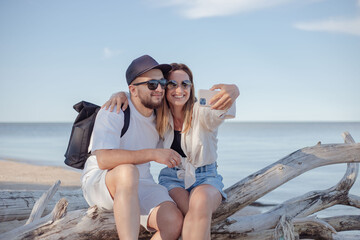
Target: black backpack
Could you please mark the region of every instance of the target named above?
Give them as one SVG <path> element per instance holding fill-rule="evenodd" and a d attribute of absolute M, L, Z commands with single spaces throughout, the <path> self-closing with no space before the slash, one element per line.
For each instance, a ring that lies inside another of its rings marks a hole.
<path fill-rule="evenodd" d="M 79 113 L 74 122 L 71 133 L 70 138 L 66 152 L 64 155 L 65 157 L 65 164 L 72 167 L 79 169 L 83 169 L 87 158 L 91 155 L 88 148 L 96 117 L 97 114 L 101 107 L 85 101 L 81 101 L 72 107 Z M 122 137 L 126 132 L 129 126 L 130 118 L 130 109 L 128 106 L 124 113 L 124 125 L 122 129 L 120 137 Z"/>

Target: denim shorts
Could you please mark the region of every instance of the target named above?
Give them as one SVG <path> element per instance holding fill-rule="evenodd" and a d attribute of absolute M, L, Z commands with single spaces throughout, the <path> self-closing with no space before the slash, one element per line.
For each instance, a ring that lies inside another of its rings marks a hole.
<path fill-rule="evenodd" d="M 227 196 L 223 190 L 224 185 L 222 184 L 223 177 L 217 173 L 217 163 L 211 164 L 196 168 L 195 173 L 196 181 L 191 187 L 187 189 L 189 193 L 190 191 L 196 187 L 202 184 L 208 184 L 214 187 L 222 194 L 223 200 L 227 198 Z M 178 179 L 177 174 L 178 168 L 169 168 L 167 167 L 162 169 L 159 175 L 158 179 L 160 184 L 167 188 L 168 192 L 169 191 L 174 188 L 180 187 L 181 188 L 185 188 L 184 179 Z"/>

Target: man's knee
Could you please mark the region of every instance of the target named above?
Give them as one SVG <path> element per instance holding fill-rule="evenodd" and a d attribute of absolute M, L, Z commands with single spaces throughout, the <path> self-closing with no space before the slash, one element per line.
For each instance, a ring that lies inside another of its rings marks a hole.
<path fill-rule="evenodd" d="M 107 177 L 107 184 L 109 185 L 116 190 L 117 189 L 131 189 L 135 190 L 138 188 L 139 178 L 139 173 L 138 169 L 135 165 L 131 164 L 123 164 L 114 168 L 108 172 Z"/>

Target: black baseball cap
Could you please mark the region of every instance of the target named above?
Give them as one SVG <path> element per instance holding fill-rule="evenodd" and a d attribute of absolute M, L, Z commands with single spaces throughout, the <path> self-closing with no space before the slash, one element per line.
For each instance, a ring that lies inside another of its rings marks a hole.
<path fill-rule="evenodd" d="M 167 64 L 160 64 L 154 59 L 150 56 L 148 55 L 144 55 L 140 57 L 132 61 L 132 62 L 129 66 L 126 72 L 126 79 L 129 86 L 133 80 L 142 74 L 150 70 L 155 69 L 160 69 L 163 73 L 164 75 L 172 69 L 171 65 Z"/>

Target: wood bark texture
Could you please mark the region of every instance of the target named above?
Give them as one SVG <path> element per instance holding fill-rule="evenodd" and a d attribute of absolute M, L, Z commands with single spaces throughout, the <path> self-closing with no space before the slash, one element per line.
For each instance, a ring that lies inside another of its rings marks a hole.
<path fill-rule="evenodd" d="M 225 190 L 228 196 L 227 201 L 221 204 L 213 216 L 212 231 L 212 239 L 242 239 L 246 240 L 265 239 L 277 239 L 282 238 L 287 240 L 300 239 L 360 239 L 360 235 L 343 233 L 340 231 L 360 230 L 360 216 L 341 216 L 319 219 L 312 215 L 319 211 L 338 204 L 360 208 L 360 197 L 350 194 L 349 191 L 357 178 L 360 159 L 360 145 L 354 141 L 349 133 L 345 132 L 343 136 L 345 144 L 319 144 L 301 149 L 291 154 L 247 177 Z M 102 211 L 95 206 L 88 208 L 80 191 L 64 191 L 55 193 L 58 183 L 41 197 L 40 192 L 0 192 L 0 222 L 28 219 L 27 224 L 0 235 L 0 239 L 118 239 L 114 220 L 113 213 Z M 290 199 L 266 212 L 248 216 L 231 216 L 235 213 L 281 185 L 309 170 L 322 166 L 347 162 L 347 169 L 343 178 L 334 186 L 325 190 L 312 191 L 303 195 Z M 139 239 L 149 239 L 152 234 L 141 228 Z M 49 207 L 55 206 L 51 213 Z M 38 203 L 34 203 L 34 199 L 39 199 Z"/>

